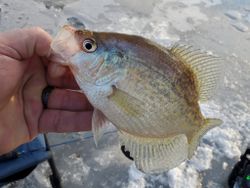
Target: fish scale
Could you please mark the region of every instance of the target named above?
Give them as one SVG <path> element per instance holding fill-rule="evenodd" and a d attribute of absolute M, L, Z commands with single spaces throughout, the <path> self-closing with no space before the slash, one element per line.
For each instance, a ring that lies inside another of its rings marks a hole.
<path fill-rule="evenodd" d="M 124 130 L 131 132 L 135 131 L 137 134 L 142 135 L 141 131 L 142 129 L 146 131 L 147 129 L 147 134 L 144 136 L 156 136 L 160 137 L 165 136 L 170 133 L 169 127 L 170 125 L 172 129 L 176 127 L 176 129 L 174 132 L 175 134 L 179 130 L 178 126 L 181 127 L 184 125 L 184 121 L 187 119 L 183 119 L 181 124 L 174 125 L 174 127 L 172 122 L 168 120 L 168 116 L 172 116 L 173 119 L 173 115 L 168 115 L 166 107 L 165 109 L 163 105 L 159 106 L 162 108 L 158 108 L 158 112 L 154 113 L 155 110 L 149 105 L 156 102 L 152 101 L 146 97 L 148 95 L 143 95 L 144 97 L 140 99 L 140 100 L 144 101 L 147 106 L 152 108 L 148 108 L 145 106 L 140 107 L 143 109 L 147 109 L 149 111 L 144 114 L 142 114 L 142 117 L 136 117 L 136 118 L 129 116 L 124 115 L 120 118 L 125 118 L 125 124 L 120 123 L 120 127 L 123 127 L 123 131 Z M 111 107 L 106 111 L 110 111 L 110 113 L 109 117 L 111 117 L 111 119 L 115 119 L 118 115 L 114 112 L 111 112 L 113 107 Z M 154 128 L 152 132 L 152 126 L 154 123 Z M 105 105 L 106 107 L 105 106 L 106 110 L 108 105 Z M 164 100 L 160 102 L 164 103 Z M 118 109 L 113 110 L 116 111 L 120 109 Z M 181 118 L 179 118 L 179 121 L 181 121 Z M 127 125 L 133 125 L 129 127 Z M 133 96 L 136 97 L 141 97 L 139 96 Z M 187 110 L 183 109 L 181 109 L 185 111 Z M 162 123 L 162 122 L 166 122 L 167 123 Z M 175 114 L 178 116 L 179 112 L 178 114 Z M 120 121 L 116 121 L 114 122 L 118 122 Z M 177 105 L 172 105 L 175 106 Z M 161 112 L 166 112 L 164 113 Z"/>
<path fill-rule="evenodd" d="M 148 88 L 144 88 L 143 93 L 144 91 L 143 95 L 140 95 L 140 93 L 137 89 L 140 84 L 140 81 L 136 80 L 136 82 L 130 79 L 126 79 L 128 83 L 123 83 L 123 84 L 126 88 L 120 88 L 125 90 L 130 91 L 130 95 L 142 101 L 146 101 L 145 104 L 149 104 L 148 106 L 153 108 L 148 110 L 150 111 L 154 108 L 155 104 L 161 104 L 158 108 L 159 111 L 163 111 L 166 113 L 158 113 L 164 117 L 165 116 L 170 112 L 166 111 L 168 110 L 165 106 L 169 106 L 172 110 L 175 107 L 181 106 L 179 104 L 180 100 L 176 100 L 175 99 L 175 104 L 173 104 L 174 101 L 169 101 L 169 98 L 164 97 L 165 93 L 169 92 L 173 95 L 174 95 L 173 92 L 170 92 L 169 91 L 171 86 L 169 85 L 167 81 L 164 77 L 160 78 L 159 79 L 160 75 L 149 74 L 145 76 L 145 73 L 150 73 L 150 71 L 149 70 L 145 71 L 143 70 L 139 72 L 143 72 L 144 74 L 137 74 L 141 76 L 142 81 L 144 77 L 145 79 L 143 80 L 151 80 L 151 82 L 148 82 L 147 87 Z M 130 75 L 127 77 L 134 78 L 132 77 L 134 76 Z M 163 87 L 159 88 L 159 84 L 163 85 L 161 86 Z M 130 88 L 127 88 L 127 84 L 128 86 L 129 84 Z M 162 128 L 162 124 L 160 124 L 160 128 Z M 165 131 L 163 130 L 159 130 L 160 132 Z M 184 112 L 188 110 L 183 109 Z M 146 67 L 142 68 L 140 69 L 146 69 L 144 68 Z M 153 127 L 156 128 L 157 130 L 157 127 Z"/>

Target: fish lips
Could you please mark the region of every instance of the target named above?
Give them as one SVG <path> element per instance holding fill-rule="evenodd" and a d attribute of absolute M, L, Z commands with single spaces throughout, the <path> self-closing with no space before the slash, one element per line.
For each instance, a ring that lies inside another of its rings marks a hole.
<path fill-rule="evenodd" d="M 73 27 L 66 25 L 67 26 L 63 26 L 53 40 L 51 44 L 51 61 L 59 63 L 64 65 L 68 65 L 71 57 L 75 55 L 77 52 L 81 51 L 81 48 L 77 40 L 76 39 L 74 34 L 75 30 Z"/>

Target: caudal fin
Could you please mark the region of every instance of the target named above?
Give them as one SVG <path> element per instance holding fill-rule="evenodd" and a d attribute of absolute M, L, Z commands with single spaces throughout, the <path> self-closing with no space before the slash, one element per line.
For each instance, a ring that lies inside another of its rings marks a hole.
<path fill-rule="evenodd" d="M 223 122 L 222 120 L 218 119 L 209 118 L 205 120 L 205 124 L 196 132 L 192 135 L 192 137 L 189 141 L 188 157 L 189 159 L 193 156 L 194 152 L 198 146 L 200 139 L 206 132 L 213 128 L 222 124 Z"/>
<path fill-rule="evenodd" d="M 130 152 L 130 156 L 134 159 L 136 167 L 140 170 L 146 173 L 157 173 L 161 172 L 166 171 L 179 165 L 183 161 L 187 159 L 188 153 L 188 148 L 187 137 L 183 134 L 167 138 L 147 138 L 135 136 L 122 131 L 119 133 L 121 145 L 125 145 L 125 150 Z"/>

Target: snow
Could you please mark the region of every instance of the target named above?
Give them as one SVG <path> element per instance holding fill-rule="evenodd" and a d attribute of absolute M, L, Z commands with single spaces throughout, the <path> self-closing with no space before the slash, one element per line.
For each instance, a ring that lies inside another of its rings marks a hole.
<path fill-rule="evenodd" d="M 61 175 L 62 181 L 63 181 L 69 177 L 70 175 L 71 177 L 71 181 L 78 185 L 82 185 L 82 183 L 84 179 L 88 174 L 90 170 L 90 167 L 84 163 L 83 159 L 78 155 L 75 153 L 74 153 L 65 158 L 64 157 L 64 161 L 67 166 L 71 166 L 71 170 L 69 171 L 64 171 Z"/>
<path fill-rule="evenodd" d="M 230 10 L 226 12 L 225 15 L 226 15 L 230 18 L 232 19 L 239 20 L 242 18 L 242 14 L 239 12 L 234 10 Z"/>
<path fill-rule="evenodd" d="M 145 174 L 136 169 L 135 165 L 133 164 L 132 164 L 129 169 L 128 171 L 129 175 L 129 181 L 130 179 L 128 186 L 130 188 L 139 188 L 144 187 L 146 186 L 146 182 L 144 178 L 145 176 Z"/>
<path fill-rule="evenodd" d="M 249 31 L 250 23 L 250 2 L 246 0 L 192 0 L 188 1 L 182 0 L 164 0 L 160 1 L 154 0 L 145 0 L 142 7 L 141 1 L 127 0 L 110 0 L 102 1 L 94 0 L 90 1 L 84 0 L 57 0 L 53 1 L 47 0 L 28 0 L 24 1 L 14 0 L 0 0 L 0 30 L 4 31 L 14 28 L 40 25 L 54 36 L 60 26 L 65 23 L 66 18 L 74 16 L 80 19 L 88 28 L 96 30 L 121 32 L 131 34 L 138 34 L 156 41 L 164 45 L 168 45 L 177 41 L 207 50 L 211 53 L 221 56 L 225 62 L 223 69 L 222 80 L 216 95 L 211 101 L 201 104 L 202 112 L 206 117 L 214 117 L 222 119 L 224 123 L 219 127 L 213 129 L 203 136 L 195 154 L 189 161 L 183 162 L 180 166 L 162 174 L 150 175 L 144 174 L 137 170 L 132 162 L 123 156 L 120 150 L 116 133 L 106 134 L 101 140 L 97 149 L 92 138 L 88 139 L 91 133 L 49 134 L 49 140 L 52 145 L 74 139 L 78 139 L 82 141 L 52 147 L 57 167 L 61 176 L 63 185 L 67 187 L 163 187 L 179 188 L 194 187 L 220 188 L 226 187 L 228 176 L 240 156 L 250 144 L 250 73 L 249 53 L 250 45 L 250 35 Z M 4 187 L 51 187 L 48 178 L 50 171 L 47 163 L 41 163 L 26 179 L 10 184 Z"/>
<path fill-rule="evenodd" d="M 234 27 L 240 31 L 245 32 L 249 30 L 249 28 L 244 24 L 239 22 L 231 25 L 235 26 Z"/>

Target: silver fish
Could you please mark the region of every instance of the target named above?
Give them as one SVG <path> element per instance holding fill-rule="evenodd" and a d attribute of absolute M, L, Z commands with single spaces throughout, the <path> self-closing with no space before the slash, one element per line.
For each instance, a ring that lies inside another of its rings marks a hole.
<path fill-rule="evenodd" d="M 206 118 L 201 114 L 199 103 L 209 99 L 213 93 L 219 78 L 221 62 L 219 58 L 204 53 L 189 46 L 175 45 L 170 48 L 166 48 L 142 37 L 117 33 L 99 32 L 94 32 L 86 30 L 81 30 L 68 26 L 64 26 L 53 40 L 51 47 L 61 64 L 69 66 L 79 86 L 95 109 L 92 122 L 92 128 L 96 144 L 99 139 L 106 122 L 111 122 L 117 127 L 121 144 L 128 151 L 135 162 L 137 168 L 146 173 L 162 172 L 175 167 L 185 160 L 192 157 L 202 135 L 212 128 L 222 123 L 220 119 Z"/>

